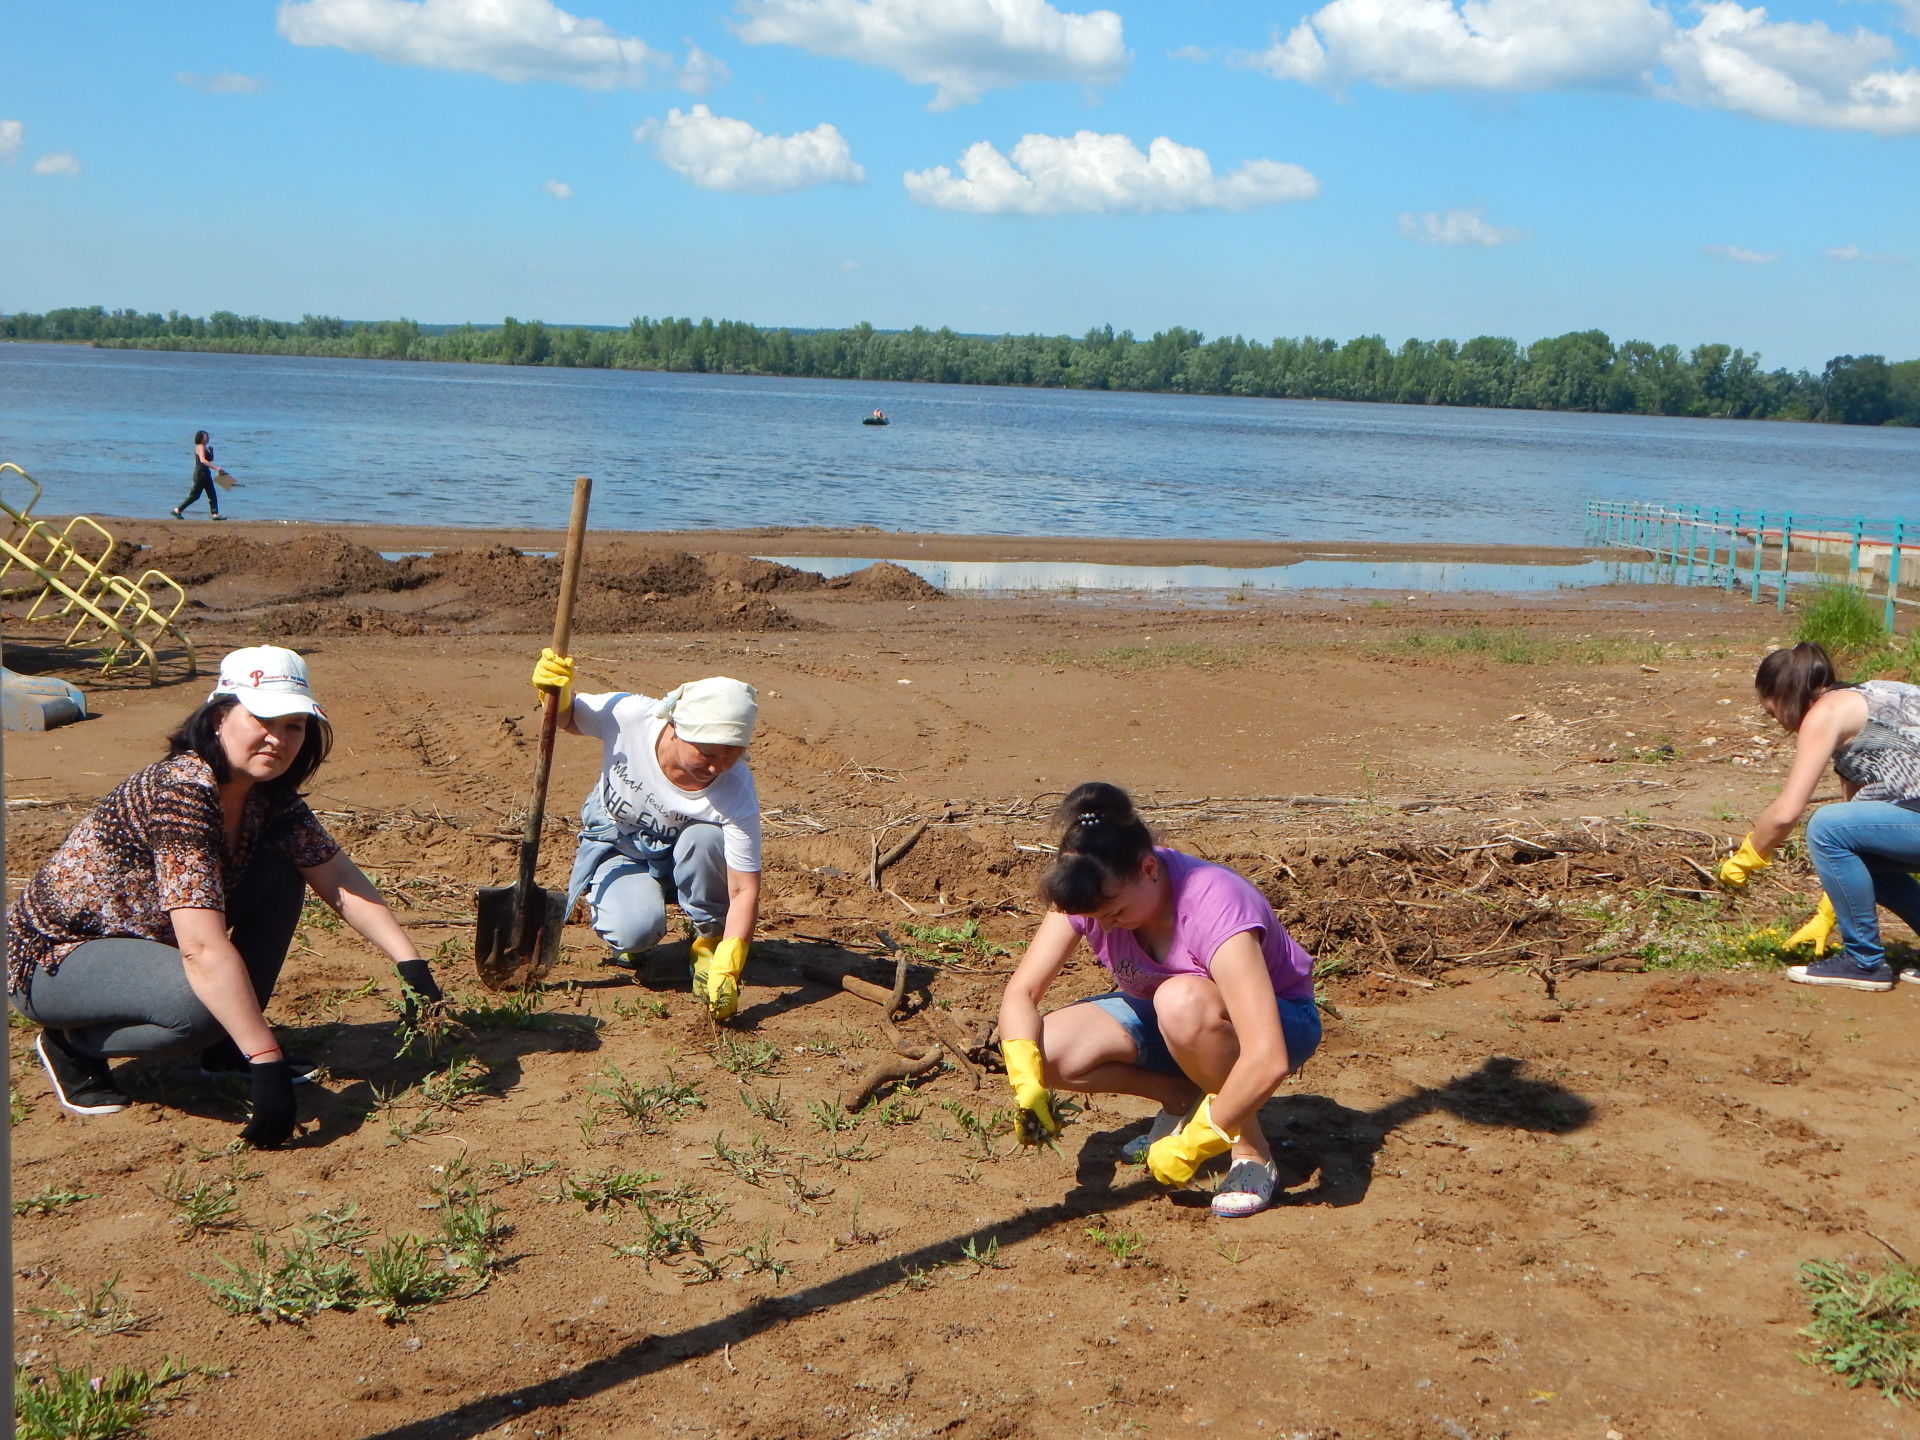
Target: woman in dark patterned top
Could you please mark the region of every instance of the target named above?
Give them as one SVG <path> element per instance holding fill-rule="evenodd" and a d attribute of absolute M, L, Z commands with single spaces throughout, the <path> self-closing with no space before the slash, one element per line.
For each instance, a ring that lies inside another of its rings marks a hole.
<path fill-rule="evenodd" d="M 122 782 L 75 828 L 19 895 L 9 912 L 8 996 L 15 1010 L 45 1027 L 35 1044 L 62 1106 L 81 1115 L 123 1111 L 130 1102 L 111 1076 L 109 1058 L 202 1052 L 203 1070 L 248 1074 L 254 1106 L 241 1138 L 266 1148 L 289 1139 L 297 1121 L 292 1087 L 313 1069 L 284 1055 L 262 1014 L 284 962 L 308 887 L 396 964 L 409 1002 L 441 998 L 429 968 L 368 879 L 325 831 L 298 792 L 331 747 L 331 729 L 311 694 L 305 662 L 291 650 L 261 645 L 227 655 L 214 691 L 169 738 L 168 756 Z"/>
<path fill-rule="evenodd" d="M 1780 795 L 1756 819 L 1740 849 L 1720 866 L 1721 881 L 1737 888 L 1764 865 L 1800 819 L 1829 761 L 1840 781 L 1844 802 L 1821 806 L 1806 823 L 1807 850 L 1825 890 L 1815 917 L 1789 943 L 1812 943 L 1815 960 L 1788 968 L 1791 981 L 1880 992 L 1893 989 L 1897 979 L 1881 944 L 1877 908 L 1883 905 L 1913 928 L 1920 929 L 1920 885 L 1911 872 L 1920 869 L 1920 687 L 1888 681 L 1841 684 L 1827 653 L 1818 644 L 1802 643 L 1767 655 L 1756 672 L 1756 688 L 1762 708 L 1796 739 L 1795 757 Z M 1821 959 L 1836 926 L 1841 936 L 1840 953 Z M 1920 982 L 1920 972 L 1908 968 L 1897 978 Z"/>

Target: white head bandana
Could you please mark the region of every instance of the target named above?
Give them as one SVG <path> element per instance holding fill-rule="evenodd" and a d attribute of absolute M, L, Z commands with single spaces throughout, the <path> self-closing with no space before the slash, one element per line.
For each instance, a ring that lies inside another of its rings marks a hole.
<path fill-rule="evenodd" d="M 671 721 L 679 738 L 694 744 L 749 746 L 757 717 L 756 690 L 746 683 L 727 677 L 712 677 L 680 685 L 655 703 L 651 713 L 656 717 Z"/>

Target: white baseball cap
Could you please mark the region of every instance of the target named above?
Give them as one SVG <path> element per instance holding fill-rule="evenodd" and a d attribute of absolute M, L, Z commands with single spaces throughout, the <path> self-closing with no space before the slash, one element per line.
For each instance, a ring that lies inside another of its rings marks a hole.
<path fill-rule="evenodd" d="M 294 651 L 279 646 L 255 646 L 233 651 L 222 660 L 217 683 L 208 700 L 231 695 L 256 718 L 267 719 L 305 713 L 326 721 L 325 713 L 312 697 L 305 660 Z"/>

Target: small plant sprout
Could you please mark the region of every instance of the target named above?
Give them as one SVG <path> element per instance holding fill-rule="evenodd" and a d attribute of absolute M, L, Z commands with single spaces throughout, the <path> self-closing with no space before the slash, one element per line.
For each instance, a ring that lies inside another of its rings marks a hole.
<path fill-rule="evenodd" d="M 368 1261 L 367 1293 L 372 1307 L 389 1325 L 405 1321 L 412 1312 L 452 1299 L 460 1287 L 459 1277 L 432 1257 L 426 1244 L 414 1235 L 390 1237 Z"/>
<path fill-rule="evenodd" d="M 69 1302 L 66 1306 L 30 1307 L 30 1313 L 62 1330 L 96 1335 L 131 1334 L 147 1327 L 149 1320 L 138 1315 L 116 1291 L 121 1272 L 116 1271 L 92 1292 L 83 1293 L 58 1281 L 53 1282 Z"/>
<path fill-rule="evenodd" d="M 94 1193 L 68 1189 L 49 1184 L 33 1196 L 12 1201 L 12 1213 L 16 1216 L 32 1215 L 47 1216 L 63 1214 L 72 1206 L 81 1201 L 97 1198 Z"/>
<path fill-rule="evenodd" d="M 908 923 L 901 927 L 909 943 L 906 948 L 914 958 L 952 970 L 974 973 L 1001 973 L 1005 967 L 998 964 L 1009 952 L 1009 948 L 982 935 L 979 921 L 970 919 L 960 926 Z"/>
<path fill-rule="evenodd" d="M 252 1266 L 221 1259 L 226 1275 L 214 1276 L 195 1272 L 218 1305 L 236 1315 L 251 1316 L 264 1324 L 282 1323 L 301 1324 L 322 1309 L 352 1310 L 360 1297 L 360 1285 L 350 1262 L 322 1260 L 310 1235 L 299 1234 L 293 1245 L 282 1247 L 275 1257 L 265 1238 L 257 1234 L 251 1240 Z"/>
<path fill-rule="evenodd" d="M 780 1050 L 772 1042 L 742 1037 L 723 1031 L 712 1053 L 715 1061 L 721 1068 L 739 1076 L 769 1074 L 782 1058 Z"/>
<path fill-rule="evenodd" d="M 838 1103 L 829 1101 L 808 1101 L 808 1111 L 818 1128 L 831 1134 L 845 1133 L 858 1127 L 858 1117 L 848 1113 Z"/>
<path fill-rule="evenodd" d="M 181 1227 L 181 1239 L 237 1226 L 239 1197 L 233 1181 L 227 1178 L 195 1181 L 183 1171 L 177 1169 L 169 1176 L 160 1193 L 173 1208 L 172 1222 Z"/>
<path fill-rule="evenodd" d="M 597 1114 L 607 1119 L 625 1119 L 643 1134 L 657 1134 L 663 1126 L 704 1105 L 695 1084 L 680 1080 L 669 1067 L 666 1082 L 651 1086 L 642 1086 L 627 1078 L 615 1065 L 609 1064 L 599 1077 L 586 1088 Z"/>
<path fill-rule="evenodd" d="M 741 1103 L 752 1116 L 785 1127 L 791 1118 L 791 1106 L 784 1099 L 782 1087 L 776 1086 L 770 1096 L 755 1091 L 751 1086 L 741 1085 Z"/>
<path fill-rule="evenodd" d="M 633 1241 L 609 1245 L 616 1255 L 641 1260 L 650 1271 L 654 1263 L 696 1260 L 705 1254 L 705 1230 L 725 1213 L 726 1203 L 688 1184 L 666 1192 L 645 1194 L 635 1201 L 635 1213 L 642 1229 Z M 717 1277 L 695 1268 L 692 1281 L 683 1273 L 684 1284 Z"/>
<path fill-rule="evenodd" d="M 662 998 L 644 996 L 632 1001 L 616 997 L 611 1007 L 615 1015 L 622 1019 L 635 1019 L 643 1016 L 650 1019 L 663 1019 L 670 1013 L 668 1003 Z"/>
<path fill-rule="evenodd" d="M 787 1178 L 792 1172 L 781 1162 L 784 1153 L 756 1134 L 750 1135 L 742 1145 L 731 1146 L 725 1141 L 724 1132 L 716 1133 L 712 1151 L 705 1158 L 712 1162 L 714 1168 L 726 1170 L 755 1187 L 762 1186 L 767 1180 Z"/>
<path fill-rule="evenodd" d="M 737 1278 L 760 1273 L 771 1274 L 777 1283 L 791 1275 L 790 1267 L 772 1254 L 773 1243 L 770 1226 L 764 1227 L 759 1240 L 731 1253 L 730 1258 L 739 1258 L 745 1266 Z"/>
<path fill-rule="evenodd" d="M 535 1160 L 523 1154 L 517 1162 L 510 1163 L 499 1161 L 489 1162 L 485 1172 L 489 1178 L 502 1185 L 516 1185 L 530 1178 L 537 1178 L 551 1172 L 558 1165 L 556 1160 Z"/>
<path fill-rule="evenodd" d="M 362 1253 L 357 1243 L 374 1233 L 360 1216 L 357 1202 L 349 1202 L 331 1209 L 319 1211 L 308 1217 L 307 1230 L 315 1250 L 335 1249 L 355 1255 Z"/>
<path fill-rule="evenodd" d="M 871 1244 L 881 1240 L 886 1232 L 873 1229 L 864 1223 L 862 1214 L 864 1202 L 864 1193 L 856 1192 L 851 1203 L 849 1229 L 840 1239 L 840 1244 Z"/>
<path fill-rule="evenodd" d="M 572 1200 L 590 1212 L 636 1203 L 648 1193 L 646 1187 L 661 1178 L 658 1174 L 645 1171 L 624 1171 L 611 1168 L 600 1171 L 566 1176 L 557 1194 L 548 1198 L 556 1200 Z"/>
<path fill-rule="evenodd" d="M 981 1244 L 978 1237 L 969 1239 L 962 1247 L 962 1256 L 974 1264 L 976 1273 L 988 1269 L 1009 1269 L 1009 1263 L 999 1258 L 999 1248 L 997 1237 L 987 1237 L 985 1244 Z"/>
<path fill-rule="evenodd" d="M 1144 1258 L 1145 1238 L 1137 1233 L 1119 1229 L 1110 1230 L 1100 1226 L 1089 1226 L 1084 1230 L 1087 1237 L 1114 1257 L 1115 1261 L 1124 1265 L 1138 1258 Z"/>
<path fill-rule="evenodd" d="M 465 1103 L 485 1093 L 491 1075 L 487 1066 L 467 1051 L 459 1050 L 452 1055 L 444 1068 L 423 1078 L 418 1086 L 421 1097 L 429 1106 L 457 1111 Z"/>
<path fill-rule="evenodd" d="M 863 1117 L 869 1114 L 880 1125 L 890 1127 L 910 1126 L 920 1119 L 924 1108 L 909 1090 L 900 1090 L 890 1095 L 885 1099 L 868 1105 L 862 1113 Z"/>

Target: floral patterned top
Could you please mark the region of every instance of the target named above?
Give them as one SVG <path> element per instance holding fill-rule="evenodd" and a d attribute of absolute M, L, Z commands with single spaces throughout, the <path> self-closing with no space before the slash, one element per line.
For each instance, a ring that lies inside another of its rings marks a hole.
<path fill-rule="evenodd" d="M 324 864 L 340 849 L 301 798 L 275 800 L 257 786 L 248 793 L 236 845 L 227 849 L 218 788 L 209 764 L 192 752 L 160 761 L 134 774 L 112 791 L 67 837 L 19 895 L 9 911 L 8 993 L 20 991 L 39 967 L 53 974 L 66 954 L 87 940 L 132 936 L 175 945 L 170 912 L 181 908 L 226 909 L 227 890 L 238 883 L 262 844 L 302 869 Z"/>

